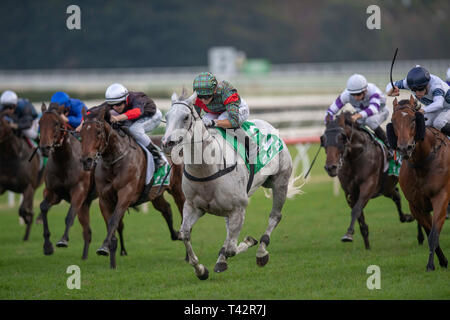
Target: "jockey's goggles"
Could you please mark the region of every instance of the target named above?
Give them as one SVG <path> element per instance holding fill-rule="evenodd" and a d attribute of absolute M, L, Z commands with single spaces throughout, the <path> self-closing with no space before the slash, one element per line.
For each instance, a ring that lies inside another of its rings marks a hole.
<path fill-rule="evenodd" d="M 211 95 L 198 95 L 197 97 L 202 100 L 207 100 L 211 98 L 213 96 Z"/>

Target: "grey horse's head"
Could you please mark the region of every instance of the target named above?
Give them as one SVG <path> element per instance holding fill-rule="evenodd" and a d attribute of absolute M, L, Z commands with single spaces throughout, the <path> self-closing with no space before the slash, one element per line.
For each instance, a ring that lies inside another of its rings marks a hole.
<path fill-rule="evenodd" d="M 195 92 L 189 97 L 187 97 L 187 92 L 184 88 L 182 94 L 180 97 L 174 92 L 171 98 L 172 105 L 166 116 L 166 128 L 165 133 L 161 141 L 161 145 L 162 149 L 166 154 L 170 154 L 173 148 L 178 145 L 189 136 L 193 128 L 195 121 L 199 118 L 195 111 L 193 105 L 197 97 L 197 93 Z"/>

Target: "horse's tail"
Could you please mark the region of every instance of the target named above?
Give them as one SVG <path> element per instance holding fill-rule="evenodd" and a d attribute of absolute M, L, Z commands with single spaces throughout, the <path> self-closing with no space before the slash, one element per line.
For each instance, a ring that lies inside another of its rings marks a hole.
<path fill-rule="evenodd" d="M 301 174 L 297 176 L 295 176 L 295 172 L 293 171 L 289 179 L 287 193 L 287 198 L 290 199 L 299 194 L 303 194 L 304 193 L 301 189 L 306 182 L 306 181 L 303 174 Z M 272 190 L 264 189 L 264 193 L 267 199 L 268 198 L 272 198 Z M 302 182 L 299 184 L 300 183 L 296 182 L 300 180 Z"/>

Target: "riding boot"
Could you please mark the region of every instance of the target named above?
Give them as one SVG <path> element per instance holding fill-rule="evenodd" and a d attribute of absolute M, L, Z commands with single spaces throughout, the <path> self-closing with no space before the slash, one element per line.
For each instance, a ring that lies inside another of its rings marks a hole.
<path fill-rule="evenodd" d="M 446 124 L 441 130 L 441 132 L 450 137 L 450 123 L 446 123 Z"/>
<path fill-rule="evenodd" d="M 380 126 L 375 129 L 375 133 L 378 138 L 381 139 L 386 146 L 388 153 L 388 158 L 392 158 L 393 156 L 393 151 L 391 147 L 387 138 L 386 134 L 383 129 Z"/>
<path fill-rule="evenodd" d="M 164 161 L 162 157 L 160 149 L 155 145 L 154 145 L 151 141 L 147 147 L 148 151 L 149 150 L 153 157 L 155 165 L 155 171 L 157 170 L 164 165 Z"/>

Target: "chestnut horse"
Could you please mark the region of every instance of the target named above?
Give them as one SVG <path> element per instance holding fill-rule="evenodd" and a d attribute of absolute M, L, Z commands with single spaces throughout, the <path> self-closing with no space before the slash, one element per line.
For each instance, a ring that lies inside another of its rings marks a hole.
<path fill-rule="evenodd" d="M 351 119 L 351 113 L 341 113 L 334 121 L 331 117 L 327 117 L 325 133 L 321 137 L 321 144 L 326 150 L 326 162 L 325 169 L 331 177 L 338 176 L 341 186 L 344 190 L 347 202 L 351 209 L 351 222 L 346 234 L 340 239 L 344 242 L 353 242 L 354 222 L 358 220 L 366 249 L 370 249 L 368 234 L 369 234 L 368 226 L 365 221 L 363 210 L 370 199 L 383 195 L 391 199 L 395 202 L 401 223 L 414 221 L 412 215 L 402 213 L 400 193 L 397 187 L 398 178 L 384 171 L 384 155 L 380 145 L 366 131 L 361 129 Z M 421 231 L 419 226 L 419 242 L 424 240 L 420 238 Z"/>
<path fill-rule="evenodd" d="M 40 168 L 40 156 L 35 156 L 29 162 L 29 158 L 34 149 L 26 142 L 25 138 L 17 136 L 5 118 L 6 115 L 3 111 L 0 115 L 0 194 L 2 194 L 7 190 L 17 193 L 23 194 L 23 200 L 19 209 L 19 216 L 23 218 L 26 224 L 26 228 L 25 235 L 23 239 L 24 241 L 28 240 L 33 219 L 33 201 L 35 190 L 42 184 L 45 168 Z"/>
<path fill-rule="evenodd" d="M 388 137 L 392 147 L 396 148 L 404 160 L 400 172 L 400 185 L 405 196 L 409 203 L 411 213 L 424 229 L 428 237 L 429 249 L 429 256 L 427 266 L 427 271 L 435 270 L 434 261 L 435 251 L 441 267 L 447 267 L 448 262 L 439 245 L 439 235 L 442 229 L 446 216 L 447 207 L 450 200 L 450 141 L 445 135 L 435 128 L 425 126 L 424 116 L 412 95 L 409 100 L 405 99 L 398 102 L 396 98 L 393 103 L 394 111 L 392 118 L 392 123 L 388 125 Z M 430 211 L 434 211 L 431 217 Z"/>
<path fill-rule="evenodd" d="M 68 235 L 69 229 L 72 225 L 76 214 L 83 228 L 84 247 L 81 259 L 86 259 L 88 255 L 88 250 L 91 239 L 91 231 L 89 221 L 89 210 L 91 203 L 96 197 L 93 172 L 84 170 L 80 161 L 81 155 L 81 143 L 68 131 L 69 127 L 62 119 L 60 115 L 64 113 L 64 107 L 54 103 L 51 103 L 47 111 L 46 105 L 43 103 L 41 108 L 42 112 L 42 116 L 39 122 L 40 128 L 40 142 L 39 146 L 41 151 L 44 156 L 49 157 L 47 164 L 47 168 L 45 182 L 45 189 L 43 195 L 43 200 L 40 205 L 44 231 L 44 254 L 49 255 L 53 253 L 53 247 L 50 241 L 50 233 L 48 225 L 47 214 L 50 208 L 62 200 L 66 201 L 71 204 L 65 221 L 66 225 L 64 234 L 61 239 L 56 245 L 59 247 L 67 247 L 69 238 Z"/>
<path fill-rule="evenodd" d="M 115 232 L 127 209 L 145 201 L 151 201 L 156 210 L 161 212 L 168 225 L 172 240 L 180 240 L 179 232 L 173 229 L 172 211 L 169 204 L 164 198 L 163 193 L 167 190 L 173 197 L 179 210 L 181 217 L 185 200 L 181 187 L 182 169 L 181 165 L 173 165 L 170 174 L 170 184 L 166 186 L 152 186 L 146 195 L 140 196 L 144 192 L 146 173 L 146 155 L 139 145 L 130 136 L 123 133 L 122 129 L 114 130 L 110 124 L 110 106 L 103 104 L 84 115 L 84 122 L 81 130 L 82 144 L 82 161 L 85 170 L 91 170 L 95 163 L 97 163 L 95 170 L 95 182 L 101 211 L 107 227 L 107 236 L 101 247 L 97 250 L 97 254 L 106 256 L 110 255 L 110 268 L 116 268 L 115 254 L 117 243 Z"/>

